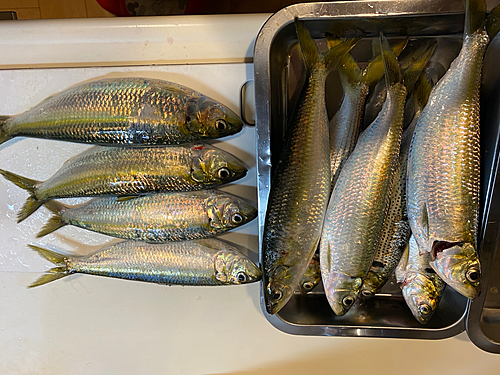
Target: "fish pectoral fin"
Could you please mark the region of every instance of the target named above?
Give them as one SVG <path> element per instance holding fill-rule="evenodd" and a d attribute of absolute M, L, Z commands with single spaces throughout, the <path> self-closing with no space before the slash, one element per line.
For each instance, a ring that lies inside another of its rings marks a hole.
<path fill-rule="evenodd" d="M 138 198 L 140 196 L 134 195 L 132 196 L 125 196 L 117 197 L 117 201 L 119 202 L 123 202 Z"/>
<path fill-rule="evenodd" d="M 424 203 L 422 207 L 422 209 L 421 220 L 424 233 L 426 237 L 426 240 L 428 240 L 429 236 L 429 218 L 428 211 L 426 203 Z"/>

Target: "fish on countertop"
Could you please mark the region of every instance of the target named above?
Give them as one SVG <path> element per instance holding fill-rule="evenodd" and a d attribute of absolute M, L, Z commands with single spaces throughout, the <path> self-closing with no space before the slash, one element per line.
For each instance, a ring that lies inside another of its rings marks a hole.
<path fill-rule="evenodd" d="M 500 6 L 496 7 L 485 21 L 486 7 L 484 0 L 467 0 L 463 46 L 458 56 L 452 63 L 449 70 L 434 88 L 417 124 L 411 145 L 408 162 L 407 200 L 409 222 L 420 251 L 431 253 L 432 259 L 431 266 L 446 283 L 468 298 L 476 298 L 480 291 L 481 269 L 476 247 L 479 210 L 480 164 L 479 94 L 484 53 L 490 40 L 496 35 L 500 28 Z"/>
<path fill-rule="evenodd" d="M 31 284 L 29 288 L 39 286 L 66 276 L 78 273 L 171 285 L 219 285 L 244 284 L 258 281 L 261 277 L 261 270 L 249 259 L 235 248 L 214 238 L 163 244 L 152 244 L 136 241 L 123 241 L 103 248 L 92 254 L 85 256 L 78 256 L 66 255 L 31 244 L 27 245 L 41 256 L 58 266 L 51 269 Z"/>
<path fill-rule="evenodd" d="M 30 196 L 18 214 L 18 223 L 26 218 L 47 201 L 51 199 L 108 195 L 132 195 L 170 191 L 191 191 L 209 188 L 234 181 L 244 176 L 247 170 L 240 161 L 229 153 L 207 144 L 192 144 L 188 145 L 166 147 L 158 146 L 149 146 L 133 148 L 94 146 L 70 159 L 49 179 L 42 182 L 23 177 L 0 169 L 0 174 L 18 186 L 28 191 Z"/>
<path fill-rule="evenodd" d="M 386 102 L 376 119 L 361 135 L 356 146 L 341 171 L 333 190 L 326 215 L 320 243 L 320 261 L 322 278 L 326 296 L 334 313 L 339 316 L 347 313 L 357 299 L 362 283 L 370 268 L 381 230 L 386 210 L 391 178 L 394 172 L 398 159 L 402 130 L 403 114 L 407 91 L 403 83 L 398 61 L 386 39 L 381 35 L 380 40 L 388 94 Z"/>
<path fill-rule="evenodd" d="M 149 195 L 125 197 L 104 197 L 94 198 L 78 206 L 70 207 L 56 201 L 49 201 L 44 205 L 54 213 L 36 237 L 42 237 L 66 225 L 71 225 L 107 235 L 125 239 L 138 240 L 155 243 L 211 237 L 215 235 L 240 226 L 254 219 L 257 214 L 256 208 L 236 196 L 217 190 L 202 190 L 191 192 L 160 193 Z"/>
<path fill-rule="evenodd" d="M 309 76 L 306 86 L 303 90 L 299 99 L 297 110 L 292 120 L 272 179 L 268 201 L 262 242 L 263 284 L 263 293 L 268 314 L 276 314 L 290 299 L 317 248 L 329 195 L 330 187 L 328 120 L 325 101 L 325 83 L 327 74 L 332 67 L 338 63 L 342 55 L 347 53 L 358 40 L 349 40 L 336 46 L 321 57 L 315 42 L 302 22 L 296 19 L 295 24 L 301 51 Z"/>
<path fill-rule="evenodd" d="M 435 311 L 443 294 L 446 284 L 429 265 L 431 258 L 431 254 L 426 252 L 420 254 L 415 238 L 411 236 L 407 247 L 402 257 L 396 273 L 396 278 L 401 287 L 403 296 L 414 317 L 422 324 L 427 324 Z"/>
<path fill-rule="evenodd" d="M 106 78 L 79 84 L 47 98 L 32 108 L 21 114 L 14 116 L 1 116 L 0 121 L 0 144 L 16 136 L 61 140 L 70 142 L 137 146 L 163 144 L 179 144 L 217 138 L 235 134 L 241 130 L 243 124 L 239 117 L 226 106 L 192 89 L 164 80 L 134 77 L 135 78 Z"/>

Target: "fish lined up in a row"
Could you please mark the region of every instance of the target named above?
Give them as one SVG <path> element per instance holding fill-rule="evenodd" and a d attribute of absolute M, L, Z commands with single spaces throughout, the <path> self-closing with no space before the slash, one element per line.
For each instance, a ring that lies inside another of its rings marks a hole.
<path fill-rule="evenodd" d="M 469 298 L 475 298 L 480 290 L 480 268 L 476 249 L 479 185 L 479 93 L 482 59 L 488 42 L 498 31 L 499 6 L 486 19 L 484 0 L 472 0 L 468 3 L 463 48 L 449 70 L 432 91 L 428 106 L 422 100 L 416 110 L 414 135 L 409 129 L 400 156 L 404 109 L 408 88 L 416 81 L 431 54 L 425 53 L 406 70 L 404 80 L 395 55 L 385 39 L 381 38 L 381 54 L 385 69 L 387 96 L 380 113 L 359 138 L 354 149 L 333 182 L 332 194 L 327 210 L 325 181 L 316 179 L 319 170 L 322 177 L 324 161 L 312 161 L 324 156 L 324 151 L 317 139 L 328 133 L 324 93 L 324 83 L 327 70 L 324 62 L 343 45 L 352 46 L 353 42 L 348 40 L 331 48 L 323 60 L 318 58 L 317 47 L 302 24 L 296 21 L 297 32 L 309 79 L 272 182 L 263 240 L 264 264 L 264 291 L 268 313 L 275 313 L 284 306 L 296 288 L 319 242 L 321 272 L 326 295 L 331 307 L 337 315 L 344 315 L 355 302 L 360 292 L 368 298 L 381 287 L 378 279 L 386 265 L 374 254 L 395 240 L 398 250 L 407 242 L 411 226 L 418 248 L 409 254 L 403 288 L 403 294 L 414 315 L 423 323 L 428 321 L 439 299 L 432 296 L 434 303 L 424 303 L 426 290 L 420 287 L 419 303 L 415 303 L 415 293 L 408 292 L 418 279 L 409 276 L 418 266 L 427 265 L 419 271 L 431 280 L 433 274 Z M 314 197 L 319 204 L 298 208 L 306 195 Z M 406 151 L 409 155 L 407 185 L 404 171 Z M 389 205 L 391 191 L 399 203 L 393 207 Z M 441 284 L 434 282 L 436 294 L 442 293 Z M 409 226 L 402 212 L 407 205 Z M 307 147 L 313 143 L 322 153 Z M 300 172 L 294 165 L 302 160 Z M 344 102 L 350 92 L 344 88 Z M 408 151 L 408 139 L 413 139 Z"/>
<path fill-rule="evenodd" d="M 120 238 L 156 243 L 184 241 L 177 245 L 157 245 L 137 244 L 123 245 L 128 251 L 103 250 L 98 253 L 106 253 L 104 268 L 110 277 L 118 273 L 120 277 L 167 283 L 177 283 L 160 275 L 175 265 L 167 255 L 177 249 L 195 249 L 200 246 L 188 240 L 207 238 L 247 223 L 256 217 L 257 211 L 252 205 L 235 196 L 211 188 L 242 178 L 247 171 L 243 164 L 231 154 L 206 144 L 185 144 L 199 139 L 214 138 L 235 133 L 242 129 L 242 122 L 230 109 L 195 91 L 169 82 L 138 78 L 102 79 L 82 84 L 50 97 L 23 114 L 6 119 L 0 128 L 1 142 L 16 136 L 26 136 L 118 146 L 143 146 L 139 147 L 113 147 L 95 146 L 70 159 L 50 178 L 44 182 L 33 180 L 0 169 L 3 176 L 29 192 L 30 196 L 18 215 L 19 222 L 23 220 L 43 204 L 55 214 L 39 232 L 38 238 L 68 224 Z M 76 207 L 70 207 L 52 199 L 58 198 L 98 196 Z M 58 267 L 57 272 L 51 269 L 43 280 L 50 281 L 72 272 L 73 268 L 62 270 Z M 219 247 L 227 253 L 228 246 L 218 241 L 204 243 L 203 248 Z M 240 253 L 237 264 L 248 271 L 250 261 Z M 62 259 L 41 250 L 40 254 L 59 265 Z M 243 282 L 256 281 L 257 273 L 252 269 Z M 186 265 L 193 263 L 192 272 L 196 272 L 196 262 L 186 260 Z M 150 257 L 154 250 L 162 251 L 155 257 Z M 132 248 L 143 255 L 132 254 Z M 126 264 L 131 267 L 129 274 L 125 268 Z M 141 271 L 150 273 L 140 276 Z M 109 259 L 110 252 L 116 255 Z M 156 269 L 157 277 L 151 274 Z"/>

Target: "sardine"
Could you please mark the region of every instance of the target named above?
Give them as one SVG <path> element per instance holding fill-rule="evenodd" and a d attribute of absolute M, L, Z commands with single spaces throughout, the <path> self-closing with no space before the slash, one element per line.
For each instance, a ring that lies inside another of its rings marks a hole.
<path fill-rule="evenodd" d="M 30 196 L 18 215 L 18 223 L 28 217 L 46 201 L 56 198 L 82 197 L 108 195 L 133 195 L 169 191 L 191 191 L 209 188 L 236 180 L 244 176 L 247 170 L 239 160 L 230 154 L 207 144 L 190 144 L 192 145 L 166 147 L 156 146 L 147 146 L 139 148 L 129 148 L 94 146 L 67 161 L 51 178 L 43 182 L 34 180 L 0 169 L 0 173 L 7 179 L 29 192 Z"/>
<path fill-rule="evenodd" d="M 479 207 L 480 167 L 479 116 L 479 94 L 483 57 L 490 39 L 496 35 L 500 26 L 500 6 L 496 7 L 485 22 L 486 6 L 484 0 L 471 0 L 466 2 L 466 17 L 464 41 L 459 55 L 453 62 L 449 70 L 434 88 L 428 102 L 417 123 L 409 154 L 407 192 L 409 221 L 420 251 L 432 253 L 431 266 L 446 283 L 468 298 L 476 298 L 480 291 L 481 270 L 476 247 Z"/>
<path fill-rule="evenodd" d="M 429 264 L 431 260 L 431 253 L 426 253 L 420 254 L 415 238 L 411 236 L 406 252 L 407 252 L 402 258 L 401 272 L 398 276 L 402 291 L 403 296 L 412 313 L 421 324 L 426 324 L 430 319 L 435 311 L 442 296 L 446 285 L 444 281 L 436 274 Z"/>
<path fill-rule="evenodd" d="M 92 254 L 85 256 L 78 256 L 66 255 L 31 244 L 27 245 L 41 256 L 58 266 L 49 270 L 37 280 L 31 284 L 29 288 L 42 285 L 69 275 L 79 273 L 170 285 L 174 284 L 183 285 L 226 285 L 251 283 L 261 279 L 261 271 L 253 262 L 234 248 L 223 242 L 213 239 L 203 239 L 205 240 L 186 241 L 164 244 L 151 244 L 135 241 L 125 241 L 105 247 Z"/>
<path fill-rule="evenodd" d="M 203 190 L 192 192 L 162 193 L 150 195 L 126 197 L 103 197 L 95 198 L 78 206 L 70 207 L 56 201 L 49 201 L 44 205 L 55 214 L 36 236 L 42 237 L 66 225 L 72 225 L 115 237 L 157 243 L 210 237 L 247 223 L 256 217 L 257 211 L 252 205 L 233 195 L 217 190 Z"/>
<path fill-rule="evenodd" d="M 297 287 L 317 247 L 329 195 L 330 183 L 328 120 L 325 101 L 325 83 L 327 74 L 331 68 L 339 62 L 340 58 L 352 48 L 357 40 L 349 40 L 331 49 L 321 58 L 316 45 L 305 26 L 297 19 L 295 23 L 300 46 L 309 77 L 298 103 L 298 108 L 293 118 L 271 183 L 262 242 L 263 266 L 263 284 L 266 309 L 271 314 L 278 312 L 288 301 Z"/>
<path fill-rule="evenodd" d="M 309 264 L 301 278 L 298 288 L 301 293 L 307 293 L 313 290 L 321 281 L 321 275 L 319 258 L 319 254 L 315 253 L 312 258 Z"/>
<path fill-rule="evenodd" d="M 200 93 L 189 88 L 173 83 L 156 79 L 142 78 L 106 78 L 77 85 L 47 98 L 34 107 L 19 115 L 11 117 L 3 116 L 0 120 L 0 144 L 14 137 L 20 136 L 60 140 L 74 142 L 113 145 L 130 145 L 134 146 L 164 144 L 178 144 L 222 137 L 239 132 L 242 128 L 242 122 L 236 114 L 227 107 Z"/>
<path fill-rule="evenodd" d="M 328 301 L 336 315 L 344 315 L 351 307 L 357 298 L 362 282 L 369 270 L 377 244 L 385 213 L 391 178 L 398 159 L 402 128 L 403 115 L 406 93 L 397 59 L 385 38 L 381 38 L 382 50 L 388 93 L 387 100 L 377 118 L 361 135 L 354 150 L 345 164 L 334 187 L 327 211 L 320 243 L 320 261 L 323 283 Z"/>
<path fill-rule="evenodd" d="M 373 58 L 362 72 L 357 63 L 349 52 L 341 58 L 340 64 L 337 67 L 344 94 L 340 108 L 333 117 L 329 124 L 330 140 L 330 152 L 331 184 L 332 189 L 344 164 L 356 145 L 364 112 L 365 101 L 371 85 L 379 80 L 383 75 L 383 64 L 381 55 L 379 54 Z M 397 43 L 393 48 L 395 55 L 398 56 L 407 44 L 407 38 L 401 42 Z M 327 41 L 330 48 L 332 48 L 339 43 L 339 39 L 333 39 L 327 36 Z"/>
<path fill-rule="evenodd" d="M 406 206 L 406 186 L 407 162 L 410 144 L 416 124 L 422 110 L 427 102 L 432 86 L 425 74 L 421 74 L 415 85 L 415 89 L 413 93 L 415 111 L 413 120 L 403 132 L 399 154 L 399 160 L 391 184 L 388 206 L 374 258 L 370 269 L 363 283 L 361 293 L 363 297 L 369 298 L 380 291 L 394 271 L 408 242 L 411 232 L 408 220 Z M 413 64 L 405 70 L 404 80 L 407 91 L 412 89 L 415 74 L 421 72 L 434 51 L 435 44 L 416 58 Z"/>

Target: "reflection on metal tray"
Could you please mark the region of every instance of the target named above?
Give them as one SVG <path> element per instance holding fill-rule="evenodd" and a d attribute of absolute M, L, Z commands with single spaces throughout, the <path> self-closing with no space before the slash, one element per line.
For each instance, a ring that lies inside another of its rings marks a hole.
<path fill-rule="evenodd" d="M 464 9 L 461 0 L 414 0 L 410 1 L 366 1 L 298 4 L 285 8 L 271 17 L 261 29 L 256 42 L 254 56 L 258 158 L 258 173 L 260 238 L 261 242 L 272 170 L 279 156 L 287 126 L 292 115 L 299 92 L 303 86 L 305 77 L 303 63 L 297 48 L 297 41 L 293 19 L 298 16 L 305 22 L 312 35 L 321 44 L 326 31 L 340 32 L 345 36 L 353 35 L 362 30 L 366 36 L 352 51 L 355 58 L 362 63 L 371 59 L 371 38 L 378 37 L 380 30 L 390 39 L 410 36 L 410 44 L 417 44 L 428 38 L 436 39 L 439 43 L 460 45 L 464 20 Z M 358 302 L 344 317 L 336 316 L 331 309 L 321 288 L 306 295 L 295 294 L 289 302 L 278 314 L 271 316 L 266 311 L 261 290 L 261 303 L 263 312 L 272 325 L 283 331 L 294 334 L 313 335 L 366 336 L 439 339 L 456 335 L 464 330 L 469 301 L 451 288 L 447 288 L 439 307 L 430 322 L 424 326 L 417 322 L 406 305 L 399 288 L 393 278 L 376 297 L 362 303 Z M 482 207 L 490 207 L 484 204 L 484 197 L 491 198 L 486 193 L 496 172 L 490 175 L 497 145 L 498 131 L 498 110 L 493 119 L 487 109 L 482 107 L 482 132 L 487 141 L 482 141 Z M 332 74 L 327 81 L 327 105 L 330 118 L 338 105 L 343 93 L 336 74 Z M 497 310 L 485 311 L 483 324 L 491 324 L 498 320 Z M 492 43 L 488 53 L 500 50 L 499 43 Z M 489 249 L 483 247 L 481 257 L 487 259 Z M 498 73 L 490 72 L 490 80 L 497 80 Z M 490 100 L 485 106 L 494 104 Z"/>

